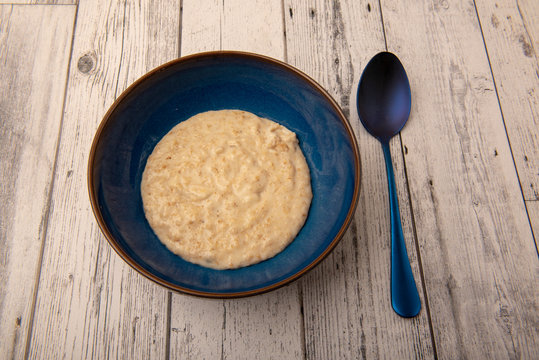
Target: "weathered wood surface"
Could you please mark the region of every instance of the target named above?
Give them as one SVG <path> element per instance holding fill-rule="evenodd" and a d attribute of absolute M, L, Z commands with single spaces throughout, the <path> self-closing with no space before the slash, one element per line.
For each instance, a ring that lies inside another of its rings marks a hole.
<path fill-rule="evenodd" d="M 535 236 L 536 242 L 536 250 L 537 248 L 537 239 L 539 236 L 539 201 L 528 201 L 527 204 L 527 208 L 532 228 Z M 538 297 L 539 295 L 538 293 L 535 293 L 536 297 Z"/>
<path fill-rule="evenodd" d="M 429 1 L 409 2 L 385 0 L 383 11 L 384 26 L 389 50 L 398 53 L 405 65 L 412 83 L 413 119 L 402 132 L 405 159 L 416 228 L 429 302 L 438 358 L 538 358 L 537 287 L 538 260 L 503 123 L 474 4 L 470 2 Z"/>
<path fill-rule="evenodd" d="M 266 1 L 262 0 L 251 1 L 231 0 L 226 2 L 226 7 L 221 0 L 183 0 L 181 43 L 181 55 L 185 56 L 193 53 L 216 50 L 236 50 L 253 52 L 266 55 L 283 60 L 285 55 L 284 32 L 282 17 L 282 3 L 277 0 Z"/>
<path fill-rule="evenodd" d="M 288 61 L 320 82 L 340 104 L 353 126 L 359 142 L 362 168 L 362 183 L 361 196 L 354 221 L 341 243 L 328 258 L 302 280 L 303 304 L 305 319 L 305 336 L 307 358 L 322 359 L 395 358 L 433 358 L 433 351 L 414 239 L 400 142 L 397 137 L 391 144 L 406 243 L 423 306 L 420 316 L 411 321 L 401 318 L 392 311 L 389 291 L 390 281 L 390 236 L 387 182 L 381 145 L 360 126 L 355 103 L 357 86 L 361 72 L 370 58 L 385 47 L 380 11 L 377 2 L 342 1 L 333 3 L 325 1 L 285 1 Z"/>
<path fill-rule="evenodd" d="M 297 359 L 303 357 L 302 336 L 303 321 L 300 309 L 301 304 L 297 284 L 293 284 L 277 291 L 259 296 L 242 299 L 224 300 L 204 300 L 176 294 L 172 294 L 171 319 L 170 358 L 193 359 L 212 359 L 216 358 L 235 359 Z M 226 2 L 226 9 L 220 1 L 183 1 L 181 56 L 202 51 L 232 49 L 261 53 L 282 60 L 285 54 L 284 33 L 282 19 L 282 5 L 280 0 L 265 0 L 245 2 L 239 0 Z"/>
<path fill-rule="evenodd" d="M 486 45 L 506 128 L 525 200 L 539 200 L 539 131 L 539 66 L 537 49 L 532 46 L 535 37 L 539 37 L 539 26 L 532 21 L 539 21 L 539 2 L 535 1 L 528 2 L 529 11 L 525 14 L 535 15 L 535 19 L 525 22 L 514 0 L 498 0 L 494 2 L 482 0 L 476 0 L 477 9 L 481 23 Z M 539 47 L 539 42 L 534 44 Z"/>
<path fill-rule="evenodd" d="M 137 274 L 116 255 L 99 231 L 90 208 L 86 183 L 87 161 L 92 138 L 103 115 L 116 96 L 133 81 L 152 68 L 177 56 L 180 10 L 178 1 L 99 1 L 87 0 L 79 4 L 61 135 L 39 286 L 35 309 L 34 325 L 29 351 L 29 358 L 57 359 L 62 358 L 91 358 L 100 359 L 165 358 L 168 326 L 168 291 Z"/>
<path fill-rule="evenodd" d="M 518 11 L 518 16 L 521 17 L 525 29 L 526 35 L 531 39 L 531 46 L 533 51 L 536 58 L 536 60 L 539 55 L 539 3 L 534 0 L 518 0 L 508 6 L 516 7 Z"/>
<path fill-rule="evenodd" d="M 0 84 L 0 175 L 0 358 L 21 358 L 24 354 L 31 323 L 35 290 L 40 269 L 40 261 L 52 179 L 65 89 L 75 13 L 75 7 L 28 7 L 0 5 L 0 73 L 2 77 Z"/>
<path fill-rule="evenodd" d="M 233 0 L 107 1 L 80 0 L 78 5 L 0 5 L 0 122 L 0 358 L 113 358 L 260 359 L 453 358 L 539 358 L 539 262 L 534 241 L 539 233 L 538 168 L 539 161 L 538 90 L 539 6 L 536 0 L 384 1 Z M 245 299 L 209 300 L 171 293 L 133 272 L 110 248 L 99 231 L 91 212 L 86 189 L 86 164 L 93 135 L 106 110 L 123 89 L 148 70 L 180 55 L 221 49 L 253 51 L 287 61 L 319 81 L 341 105 L 353 125 L 360 147 L 362 166 L 362 192 L 355 218 L 343 241 L 323 263 L 299 281 L 274 292 Z M 412 84 L 413 108 L 409 123 L 391 144 L 406 243 L 424 309 L 416 319 L 401 319 L 391 311 L 389 295 L 389 218 L 386 177 L 380 145 L 360 125 L 354 105 L 359 75 L 372 55 L 387 48 L 402 59 Z M 0 0 L 9 3 L 75 4 L 76 0 Z"/>
<path fill-rule="evenodd" d="M 78 0 L 0 0 L 0 4 L 10 4 L 31 5 L 73 5 L 78 3 Z"/>

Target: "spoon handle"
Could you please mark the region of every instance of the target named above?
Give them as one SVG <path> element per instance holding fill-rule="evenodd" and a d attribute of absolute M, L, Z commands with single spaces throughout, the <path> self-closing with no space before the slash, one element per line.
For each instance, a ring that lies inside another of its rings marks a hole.
<path fill-rule="evenodd" d="M 420 312 L 421 304 L 418 292 L 410 265 L 403 234 L 396 190 L 392 163 L 389 144 L 389 141 L 382 141 L 382 146 L 384 154 L 388 179 L 388 183 L 390 206 L 391 230 L 391 289 L 392 305 L 395 312 L 402 317 L 414 317 Z"/>

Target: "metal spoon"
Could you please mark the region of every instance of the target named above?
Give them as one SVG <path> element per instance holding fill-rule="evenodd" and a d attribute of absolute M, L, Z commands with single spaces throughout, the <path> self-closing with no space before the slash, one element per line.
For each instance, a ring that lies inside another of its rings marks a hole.
<path fill-rule="evenodd" d="M 411 110 L 411 93 L 408 79 L 405 71 L 400 61 L 394 54 L 387 52 L 381 52 L 373 57 L 364 69 L 359 83 L 357 97 L 357 105 L 359 117 L 366 130 L 381 142 L 385 159 L 388 180 L 391 221 L 391 288 L 392 306 L 396 313 L 404 317 L 414 317 L 419 313 L 421 306 L 419 296 L 410 265 L 403 236 L 389 145 L 390 139 L 402 129 L 407 121 Z"/>

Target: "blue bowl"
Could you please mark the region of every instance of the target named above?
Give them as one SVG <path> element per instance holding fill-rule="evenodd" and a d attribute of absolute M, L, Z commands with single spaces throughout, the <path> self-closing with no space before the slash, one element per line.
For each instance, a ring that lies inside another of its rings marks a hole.
<path fill-rule="evenodd" d="M 138 80 L 119 96 L 105 116 L 95 136 L 89 157 L 88 178 L 89 195 L 97 222 L 110 244 L 126 262 L 143 275 L 171 289 L 195 295 L 220 298 L 247 296 L 272 290 L 296 279 L 319 263 L 334 248 L 345 232 L 353 216 L 359 195 L 360 167 L 357 143 L 351 127 L 337 104 L 321 86 L 304 74 L 287 64 L 264 56 L 240 52 L 208 52 L 180 58 L 158 67 Z M 157 143 L 172 127 L 198 113 L 222 109 L 241 109 L 278 122 L 296 133 L 310 169 L 313 198 L 306 223 L 292 243 L 275 257 L 251 266 L 232 270 L 214 270 L 188 262 L 168 250 L 158 239 L 145 219 L 140 191 L 141 177 L 148 157 Z"/>

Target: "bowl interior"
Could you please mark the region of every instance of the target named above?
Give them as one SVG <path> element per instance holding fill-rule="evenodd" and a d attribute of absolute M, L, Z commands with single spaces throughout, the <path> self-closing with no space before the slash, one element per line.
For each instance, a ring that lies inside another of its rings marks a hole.
<path fill-rule="evenodd" d="M 201 295 L 237 295 L 266 290 L 296 277 L 333 247 L 344 231 L 345 223 L 356 204 L 359 181 L 359 161 L 353 135 L 335 104 L 313 83 L 302 75 L 281 64 L 265 58 L 243 54 L 211 54 L 181 59 L 165 65 L 138 81 L 119 98 L 106 116 L 96 136 L 90 161 L 89 186 L 95 213 L 102 229 L 113 247 L 139 272 L 173 289 Z M 172 253 L 158 240 L 145 219 L 140 192 L 141 177 L 148 157 L 159 140 L 176 124 L 204 110 L 241 109 L 278 122 L 296 133 L 310 169 L 313 198 L 307 221 L 297 237 L 286 249 L 273 258 L 251 266 L 233 270 L 214 270 L 190 263 Z"/>

